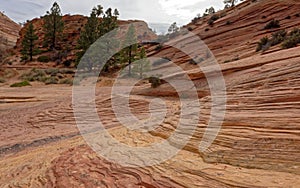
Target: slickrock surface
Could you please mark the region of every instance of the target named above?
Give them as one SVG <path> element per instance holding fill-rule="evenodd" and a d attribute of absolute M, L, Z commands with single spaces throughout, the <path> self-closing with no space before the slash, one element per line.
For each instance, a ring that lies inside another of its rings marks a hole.
<path fill-rule="evenodd" d="M 208 26 L 206 21 L 199 20 L 197 24 L 189 24 L 193 32 L 201 37 L 212 51 L 219 63 L 226 83 L 227 97 L 225 120 L 219 133 L 212 145 L 203 153 L 197 149 L 210 119 L 212 100 L 206 78 L 196 65 L 190 65 L 188 57 L 181 53 L 176 53 L 169 47 L 165 46 L 161 51 L 153 50 L 149 54 L 161 57 L 167 57 L 185 69 L 195 84 L 201 106 L 197 128 L 188 144 L 172 158 L 152 166 L 136 168 L 123 166 L 109 161 L 92 150 L 80 135 L 74 119 L 71 87 L 53 86 L 14 88 L 2 87 L 0 95 L 0 186 L 5 187 L 161 187 L 294 187 L 300 187 L 300 68 L 300 47 L 284 50 L 276 46 L 263 53 L 255 52 L 256 44 L 260 38 L 277 30 L 263 30 L 264 25 L 274 18 L 281 20 L 281 29 L 285 28 L 289 30 L 299 25 L 300 18 L 295 15 L 300 9 L 299 1 L 280 1 L 267 0 L 254 2 L 247 1 L 228 11 L 226 16 L 216 21 L 213 27 Z M 109 133 L 117 140 L 132 147 L 141 147 L 167 139 L 177 127 L 182 107 L 174 90 L 166 83 L 155 89 L 150 89 L 149 83 L 135 87 L 130 100 L 131 112 L 139 118 L 149 117 L 149 105 L 152 99 L 159 97 L 166 102 L 167 116 L 160 125 L 148 133 L 144 133 L 127 129 L 118 122 L 113 112 L 111 101 L 111 91 L 109 87 L 97 87 L 95 102 L 99 116 Z M 188 51 L 193 49 L 190 40 L 186 38 L 177 43 Z M 98 134 L 100 130 L 86 131 L 84 136 Z M 174 147 L 178 147 L 179 140 L 174 139 L 169 142 Z M 203 67 L 208 67 L 209 63 L 203 61 Z M 225 25 L 228 20 L 232 21 L 232 25 Z M 169 64 L 157 66 L 169 68 Z M 155 112 L 161 112 L 161 108 L 156 108 Z M 236 60 L 225 63 L 223 62 L 236 58 Z M 180 74 L 167 77 L 181 77 Z M 284 19 L 289 14 L 292 19 Z M 193 125 L 185 125 L 188 130 Z M 90 114 L 86 115 L 88 122 Z M 205 32 L 205 27 L 210 30 Z"/>
<path fill-rule="evenodd" d="M 2 54 L 5 50 L 12 48 L 15 44 L 19 35 L 19 31 L 21 28 L 21 26 L 16 23 L 9 18 L 7 16 L 0 12 L 0 49 Z"/>

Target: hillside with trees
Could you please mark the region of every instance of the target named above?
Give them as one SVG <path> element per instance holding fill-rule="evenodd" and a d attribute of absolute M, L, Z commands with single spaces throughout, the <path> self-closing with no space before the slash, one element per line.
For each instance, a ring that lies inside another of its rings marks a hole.
<path fill-rule="evenodd" d="M 31 24 L 34 28 L 37 39 L 34 43 L 36 49 L 33 57 L 32 61 L 21 59 L 22 55 L 17 57 L 17 61 L 12 61 L 16 56 L 11 58 L 11 64 L 17 66 L 22 64 L 50 62 L 49 67 L 53 66 L 64 67 L 75 67 L 78 63 L 84 53 L 97 39 L 113 29 L 123 25 L 127 25 L 131 23 L 137 23 L 135 24 L 137 31 L 136 36 L 141 40 L 153 40 L 157 36 L 150 30 L 145 22 L 136 20 L 128 21 L 123 21 L 118 19 L 119 11 L 109 8 L 104 11 L 102 5 L 95 6 L 92 10 L 91 15 L 87 17 L 79 15 L 62 15 L 61 10 L 58 4 L 54 3 L 50 10 L 48 10 L 45 15 L 27 22 L 21 30 L 14 52 L 18 54 L 23 52 L 24 45 L 24 41 L 26 41 L 26 34 L 30 28 Z"/>
<path fill-rule="evenodd" d="M 51 11 L 44 16 L 30 21 L 21 29 L 17 46 L 1 65 L 0 74 L 0 186 L 7 187 L 80 187 L 96 188 L 100 187 L 149 188 L 228 188 L 237 187 L 242 188 L 299 187 L 300 183 L 300 39 L 300 4 L 298 0 L 219 0 L 224 6 L 221 11 L 209 5 L 186 25 L 179 27 L 175 19 L 166 34 L 157 36 L 148 29 L 146 22 L 132 21 L 121 21 L 117 19 L 123 13 L 108 7 L 94 6 L 89 16 L 56 14 L 63 23 L 61 36 L 45 40 L 44 24 Z M 99 36 L 108 36 L 97 40 Z M 22 61 L 21 56 L 28 57 Z"/>

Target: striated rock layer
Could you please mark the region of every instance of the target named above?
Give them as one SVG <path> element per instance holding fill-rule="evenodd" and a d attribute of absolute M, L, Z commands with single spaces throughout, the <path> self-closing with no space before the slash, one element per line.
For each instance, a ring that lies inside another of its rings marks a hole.
<path fill-rule="evenodd" d="M 212 108 L 212 99 L 205 74 L 199 70 L 198 66 L 189 63 L 190 57 L 166 45 L 160 50 L 149 48 L 149 55 L 169 58 L 185 70 L 195 85 L 201 106 L 197 128 L 186 146 L 173 157 L 153 166 L 134 168 L 115 163 L 94 152 L 79 134 L 72 108 L 72 88 L 68 87 L 30 87 L 17 89 L 1 88 L 0 99 L 1 128 L 0 137 L 0 184 L 4 187 L 148 187 L 292 187 L 299 187 L 300 179 L 300 116 L 300 81 L 299 66 L 300 58 L 299 47 L 283 50 L 277 45 L 262 53 L 255 52 L 256 44 L 260 38 L 280 29 L 291 29 L 299 26 L 300 18 L 296 15 L 300 7 L 297 1 L 280 1 L 267 0 L 263 1 L 248 1 L 226 11 L 226 15 L 216 21 L 212 27 L 207 24 L 207 17 L 185 26 L 206 42 L 219 63 L 226 85 L 227 98 L 225 119 L 218 135 L 210 147 L 205 151 L 199 151 L 199 145 L 209 122 Z M 127 129 L 118 120 L 110 102 L 115 99 L 111 95 L 111 88 L 97 87 L 95 101 L 100 119 L 112 137 L 122 143 L 132 147 L 144 147 L 154 143 L 159 143 L 170 137 L 178 125 L 182 107 L 176 91 L 167 82 L 155 89 L 151 89 L 149 84 L 141 83 L 134 88 L 130 100 L 131 113 L 141 119 L 150 117 L 149 106 L 157 96 L 166 103 L 166 117 L 159 126 L 148 132 Z M 185 35 L 172 42 L 188 51 L 196 50 L 195 43 L 189 39 L 190 35 Z M 184 130 L 178 136 L 169 140 L 170 145 L 175 148 L 179 147 L 183 138 L 187 136 Z M 262 29 L 273 18 L 280 20 L 281 28 L 269 30 Z M 204 68 L 209 68 L 213 56 L 208 56 L 200 65 Z M 154 66 L 154 71 L 170 69 L 170 63 Z M 107 151 L 116 156 L 135 157 L 130 153 Z M 102 130 L 86 130 L 84 135 L 94 136 Z M 169 78 L 182 78 L 181 72 L 165 76 L 165 81 Z M 152 152 L 158 156 L 169 151 L 162 146 L 160 151 Z M 112 142 L 101 140 L 107 148 L 112 148 Z M 154 112 L 163 113 L 162 109 L 154 105 Z M 192 124 L 185 124 L 184 129 L 191 130 Z M 90 114 L 86 114 L 86 122 L 91 121 Z M 289 14 L 292 19 L 285 19 Z M 233 24 L 225 24 L 230 20 Z M 148 159 L 145 154 L 144 163 Z M 202 55 L 207 56 L 206 50 Z"/>
<path fill-rule="evenodd" d="M 18 37 L 18 34 L 21 28 L 21 26 L 14 22 L 9 18 L 7 16 L 0 12 L 0 47 L 1 55 L 3 55 L 2 53 L 6 52 L 5 51 L 14 47 Z"/>

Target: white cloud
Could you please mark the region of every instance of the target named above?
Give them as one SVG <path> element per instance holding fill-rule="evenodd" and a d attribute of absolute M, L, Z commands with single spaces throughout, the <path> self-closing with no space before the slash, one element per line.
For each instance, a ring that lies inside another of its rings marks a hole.
<path fill-rule="evenodd" d="M 160 5 L 161 5 L 163 10 L 169 15 L 172 16 L 178 20 L 177 22 L 181 24 L 185 24 L 187 23 L 194 17 L 199 13 L 203 13 L 205 9 L 213 5 L 216 9 L 220 9 L 223 5 L 222 0 L 183 0 L 185 1 L 179 0 L 158 0 Z"/>
<path fill-rule="evenodd" d="M 106 9 L 107 7 L 118 8 L 121 14 L 121 19 L 139 19 L 154 23 L 167 23 L 169 24 L 175 21 L 181 25 L 186 24 L 199 13 L 203 13 L 204 10 L 210 6 L 214 6 L 218 8 L 222 8 L 222 0 L 146 0 L 73 0 L 57 0 L 62 10 L 63 14 L 79 14 L 88 15 L 93 6 L 100 4 Z M 55 0 L 0 0 L 0 11 L 4 11 L 10 17 L 17 22 L 22 22 L 45 14 L 47 10 L 49 10 L 54 1 Z"/>

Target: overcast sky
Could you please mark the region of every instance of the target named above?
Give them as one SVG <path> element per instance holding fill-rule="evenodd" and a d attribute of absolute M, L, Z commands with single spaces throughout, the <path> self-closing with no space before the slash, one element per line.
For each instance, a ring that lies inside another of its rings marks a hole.
<path fill-rule="evenodd" d="M 186 24 L 199 13 L 203 13 L 206 8 L 213 6 L 218 10 L 224 7 L 223 0 L 57 0 L 62 10 L 63 14 L 78 14 L 89 15 L 91 8 L 98 4 L 103 5 L 105 10 L 109 7 L 116 8 L 120 11 L 120 19 L 135 19 L 144 20 L 149 23 L 159 23 L 163 25 L 169 25 L 173 22 L 176 22 L 180 25 Z M 7 16 L 17 22 L 23 22 L 39 16 L 44 15 L 47 10 L 49 10 L 55 0 L 0 0 L 0 11 L 4 11 Z"/>

